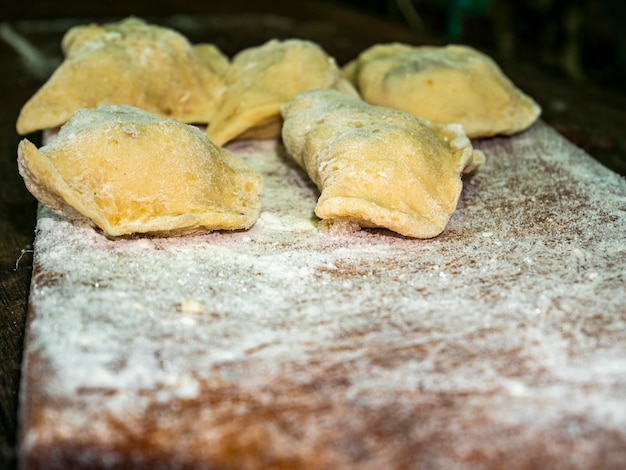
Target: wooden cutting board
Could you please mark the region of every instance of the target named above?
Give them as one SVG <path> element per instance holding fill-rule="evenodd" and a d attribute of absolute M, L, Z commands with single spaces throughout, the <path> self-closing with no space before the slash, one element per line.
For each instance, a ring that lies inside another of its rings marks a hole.
<path fill-rule="evenodd" d="M 319 228 L 313 213 L 317 192 L 276 141 L 242 142 L 230 146 L 264 175 L 263 212 L 251 231 L 165 239 L 142 238 L 110 240 L 89 227 L 71 223 L 43 207 L 39 209 L 21 401 L 21 462 L 24 468 L 337 469 L 446 468 L 620 468 L 626 460 L 626 181 L 603 167 L 540 121 L 522 135 L 477 141 L 488 157 L 485 165 L 465 182 L 458 208 L 444 234 L 433 240 L 407 239 L 385 231 Z"/>

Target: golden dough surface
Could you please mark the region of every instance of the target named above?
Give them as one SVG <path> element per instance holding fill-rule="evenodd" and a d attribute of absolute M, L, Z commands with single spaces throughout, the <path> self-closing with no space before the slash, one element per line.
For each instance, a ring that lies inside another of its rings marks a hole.
<path fill-rule="evenodd" d="M 259 46 L 246 49 L 234 56 L 225 77 L 226 90 L 218 110 L 209 124 L 207 134 L 216 144 L 221 145 L 237 138 L 274 138 L 280 136 L 281 126 L 280 106 L 288 101 L 301 91 L 318 88 L 338 89 L 350 93 L 357 94 L 352 86 L 343 76 L 340 69 L 332 58 L 318 45 L 310 41 L 297 39 L 271 40 Z"/>
<path fill-rule="evenodd" d="M 76 112 L 52 142 L 39 149 L 25 138 L 18 146 L 18 166 L 28 188 L 42 203 L 72 218 L 80 215 L 88 218 L 110 236 L 146 233 L 161 235 L 172 235 L 220 230 L 247 229 L 255 223 L 260 213 L 261 176 L 253 170 L 238 156 L 211 143 L 204 133 L 195 127 L 173 119 L 160 118 L 140 109 L 127 106 L 102 105 L 95 109 L 82 109 Z"/>
<path fill-rule="evenodd" d="M 67 121 L 75 110 L 82 108 L 93 108 L 101 104 L 125 104 L 135 106 L 163 117 L 175 118 L 188 123 L 207 123 L 214 111 L 223 91 L 223 81 L 224 61 L 229 61 L 215 47 L 204 45 L 192 46 L 186 38 L 174 30 L 150 24 L 138 18 L 131 17 L 118 22 L 101 25 L 95 24 L 77 26 L 67 31 L 62 41 L 64 60 L 48 80 L 24 105 L 17 120 L 17 131 L 21 134 L 43 129 L 58 127 Z"/>
<path fill-rule="evenodd" d="M 513 134 L 528 128 L 539 117 L 541 110 L 537 103 L 513 84 L 490 57 L 470 47 L 457 45 L 441 46 L 412 46 L 400 43 L 391 43 L 372 46 L 343 68 L 344 75 L 356 86 L 364 100 L 372 104 L 389 106 L 438 123 L 461 123 L 468 137 L 485 137 L 500 134 Z"/>
<path fill-rule="evenodd" d="M 455 209 L 462 188 L 461 173 L 473 170 L 484 161 L 484 154 L 474 150 L 459 124 L 439 125 L 387 107 L 369 105 L 357 97 L 331 90 L 313 90 L 299 94 L 282 108 L 284 123 L 282 135 L 287 152 L 304 168 L 321 192 L 314 212 L 322 219 L 353 221 L 364 227 L 384 227 L 406 236 L 421 238 L 435 237 L 443 231 Z"/>
<path fill-rule="evenodd" d="M 193 44 L 194 50 L 207 68 L 220 77 L 224 77 L 226 74 L 230 65 L 230 60 L 215 44 L 207 43 Z"/>

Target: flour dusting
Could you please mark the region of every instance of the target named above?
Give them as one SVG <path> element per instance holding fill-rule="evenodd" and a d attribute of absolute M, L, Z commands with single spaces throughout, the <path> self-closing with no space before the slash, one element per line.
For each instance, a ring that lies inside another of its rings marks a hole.
<path fill-rule="evenodd" d="M 260 462 L 290 462 L 292 468 L 328 468 L 334 465 L 385 468 L 432 466 L 451 468 L 530 468 L 534 464 L 572 468 L 615 467 L 626 458 L 626 182 L 540 123 L 521 135 L 476 142 L 488 159 L 475 175 L 465 178 L 461 200 L 444 234 L 433 240 L 408 239 L 391 232 L 320 223 L 313 214 L 318 192 L 276 141 L 238 142 L 229 146 L 264 176 L 261 217 L 251 230 L 189 237 L 108 239 L 89 227 L 70 222 L 41 207 L 39 211 L 23 393 L 24 454 L 63 444 L 86 458 L 98 459 L 98 449 L 109 449 L 108 459 L 124 459 L 128 441 L 141 442 L 147 454 L 158 448 L 159 460 L 190 468 L 215 465 L 252 468 Z"/>

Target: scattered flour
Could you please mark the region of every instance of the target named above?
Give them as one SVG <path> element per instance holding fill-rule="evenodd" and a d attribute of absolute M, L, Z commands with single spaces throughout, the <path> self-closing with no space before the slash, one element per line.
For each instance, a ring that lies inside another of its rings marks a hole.
<path fill-rule="evenodd" d="M 146 433 L 143 422 L 181 440 L 170 442 L 151 431 L 151 443 L 173 451 L 178 447 L 218 449 L 237 423 L 242 423 L 241 437 L 259 428 L 272 452 L 304 455 L 313 450 L 345 464 L 355 457 L 326 439 L 352 440 L 367 448 L 371 468 L 381 468 L 444 432 L 447 444 L 435 441 L 424 456 L 451 469 L 477 453 L 497 467 L 497 454 L 515 459 L 550 458 L 567 468 L 585 468 L 602 459 L 608 442 L 626 444 L 626 183 L 540 123 L 519 136 L 478 142 L 488 161 L 465 185 L 459 204 L 445 233 L 433 240 L 408 239 L 389 232 L 319 223 L 312 215 L 318 192 L 273 140 L 233 144 L 231 148 L 264 175 L 263 213 L 251 231 L 175 238 L 107 239 L 89 227 L 73 224 L 42 207 L 39 211 L 23 391 L 24 452 L 61 438 L 116 446 L 117 441 Z M 194 407 L 194 420 L 183 421 L 182 405 Z M 28 418 L 35 408 L 47 410 L 36 423 Z M 127 421 L 126 435 L 111 422 Z M 266 419 L 257 417 L 258 409 L 267 409 Z M 159 421 L 146 419 L 157 409 Z M 294 438 L 288 424 L 299 429 Z"/>

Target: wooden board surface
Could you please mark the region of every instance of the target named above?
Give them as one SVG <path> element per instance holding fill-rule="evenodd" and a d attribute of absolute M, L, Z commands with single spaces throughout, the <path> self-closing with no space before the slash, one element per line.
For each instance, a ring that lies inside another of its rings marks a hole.
<path fill-rule="evenodd" d="M 240 142 L 230 146 L 265 176 L 262 217 L 251 231 L 176 238 L 109 240 L 87 226 L 75 225 L 41 207 L 38 218 L 21 399 L 21 461 L 25 468 L 193 468 L 620 468 L 626 457 L 626 182 L 539 122 L 528 131 L 515 137 L 487 139 L 476 143 L 487 154 L 487 164 L 465 182 L 458 208 L 445 232 L 434 240 L 411 240 L 378 230 L 327 230 L 312 217 L 317 192 L 276 141 Z"/>

